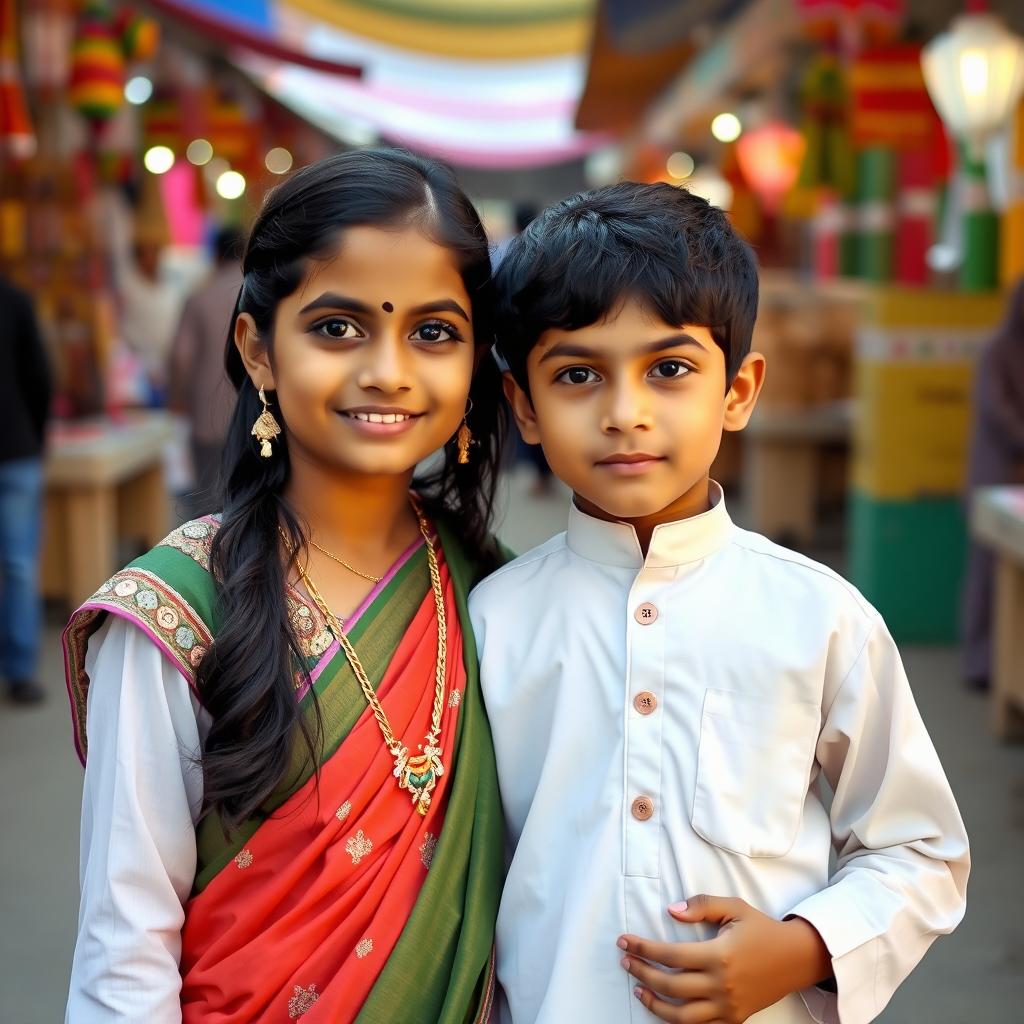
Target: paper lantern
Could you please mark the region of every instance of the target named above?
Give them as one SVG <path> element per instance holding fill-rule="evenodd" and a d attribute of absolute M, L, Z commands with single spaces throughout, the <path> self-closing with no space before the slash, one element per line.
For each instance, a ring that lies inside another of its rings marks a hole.
<path fill-rule="evenodd" d="M 25 99 L 18 73 L 18 39 L 13 0 L 1 0 L 0 5 L 0 151 L 17 160 L 29 158 L 35 151 L 35 139 L 25 103 Z"/>
<path fill-rule="evenodd" d="M 112 117 L 123 103 L 125 61 L 120 42 L 105 4 L 89 3 L 83 11 L 78 26 L 72 53 L 69 99 L 73 107 L 96 128 Z"/>
<path fill-rule="evenodd" d="M 977 157 L 986 138 L 1005 127 L 1024 90 L 1024 40 L 1010 31 L 991 13 L 969 13 L 955 19 L 950 30 L 938 36 L 923 49 L 921 62 L 928 91 L 942 119 L 956 136 L 966 140 Z"/>
<path fill-rule="evenodd" d="M 793 127 L 781 121 L 767 123 L 746 132 L 737 142 L 737 156 L 742 173 L 752 189 L 771 212 L 777 211 L 784 196 L 796 183 L 804 153 L 805 145 L 803 136 Z"/>

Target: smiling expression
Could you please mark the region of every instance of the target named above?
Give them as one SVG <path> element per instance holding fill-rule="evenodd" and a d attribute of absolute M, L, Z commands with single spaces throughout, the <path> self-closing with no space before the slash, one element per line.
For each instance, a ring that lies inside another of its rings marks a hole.
<path fill-rule="evenodd" d="M 270 401 L 281 410 L 292 460 L 307 460 L 345 472 L 369 475 L 410 473 L 418 462 L 445 444 L 458 428 L 465 411 L 474 364 L 474 345 L 471 303 L 451 252 L 414 228 L 389 230 L 358 226 L 345 231 L 335 257 L 314 263 L 302 286 L 279 303 L 275 318 L 272 356 L 266 363 L 267 380 L 253 380 L 276 392 Z"/>
<path fill-rule="evenodd" d="M 554 473 L 573 489 L 582 508 L 605 517 L 629 521 L 654 516 L 676 518 L 706 510 L 708 471 L 719 449 L 723 430 L 740 430 L 747 422 L 760 386 L 760 372 L 751 380 L 751 366 L 759 365 L 760 356 L 749 358 L 731 386 L 727 386 L 725 357 L 707 327 L 668 325 L 630 297 L 605 320 L 572 331 L 553 329 L 544 332 L 527 359 L 530 398 L 507 377 L 505 386 L 526 441 L 541 444 Z"/>

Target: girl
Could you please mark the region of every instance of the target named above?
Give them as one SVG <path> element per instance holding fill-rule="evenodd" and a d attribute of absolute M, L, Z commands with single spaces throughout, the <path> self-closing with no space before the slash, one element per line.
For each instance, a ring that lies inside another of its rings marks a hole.
<path fill-rule="evenodd" d="M 226 445 L 224 514 L 188 523 L 109 581 L 72 618 L 64 638 L 78 749 L 86 766 L 81 847 L 82 900 L 67 1019 L 71 1021 L 469 1021 L 486 1019 L 492 997 L 491 949 L 501 870 L 501 819 L 490 735 L 483 713 L 464 595 L 500 558 L 487 532 L 503 426 L 497 369 L 491 357 L 492 303 L 487 242 L 477 214 L 446 169 L 401 151 L 342 154 L 300 171 L 269 196 L 249 238 L 226 361 L 238 398 Z M 444 459 L 416 493 L 409 493 L 415 466 L 441 447 Z"/>

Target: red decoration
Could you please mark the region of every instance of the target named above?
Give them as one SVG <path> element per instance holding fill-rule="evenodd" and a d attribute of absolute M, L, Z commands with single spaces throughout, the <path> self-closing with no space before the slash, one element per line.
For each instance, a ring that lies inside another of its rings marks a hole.
<path fill-rule="evenodd" d="M 904 150 L 930 148 L 936 132 L 941 131 L 941 124 L 926 90 L 920 62 L 920 47 L 915 45 L 900 45 L 868 50 L 859 55 L 851 68 L 851 125 L 854 144 L 860 147 L 885 146 Z"/>

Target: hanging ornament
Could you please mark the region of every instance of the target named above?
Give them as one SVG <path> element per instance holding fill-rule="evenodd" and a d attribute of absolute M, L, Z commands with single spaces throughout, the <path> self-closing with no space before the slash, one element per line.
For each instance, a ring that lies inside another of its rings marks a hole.
<path fill-rule="evenodd" d="M 14 0 L 0 0 L 0 155 L 5 155 L 15 160 L 25 160 L 35 153 L 36 142 L 26 107 L 24 94 L 18 71 L 18 36 L 14 5 Z"/>
<path fill-rule="evenodd" d="M 130 62 L 145 62 L 152 59 L 158 47 L 160 35 L 158 23 L 152 19 L 141 16 L 129 8 L 121 10 L 115 23 L 115 30 L 120 39 L 125 57 Z"/>
<path fill-rule="evenodd" d="M 115 30 L 109 6 L 98 0 L 89 0 L 82 7 L 73 46 L 69 95 L 70 103 L 90 124 L 96 132 L 115 114 L 124 101 L 125 60 L 120 40 Z"/>

